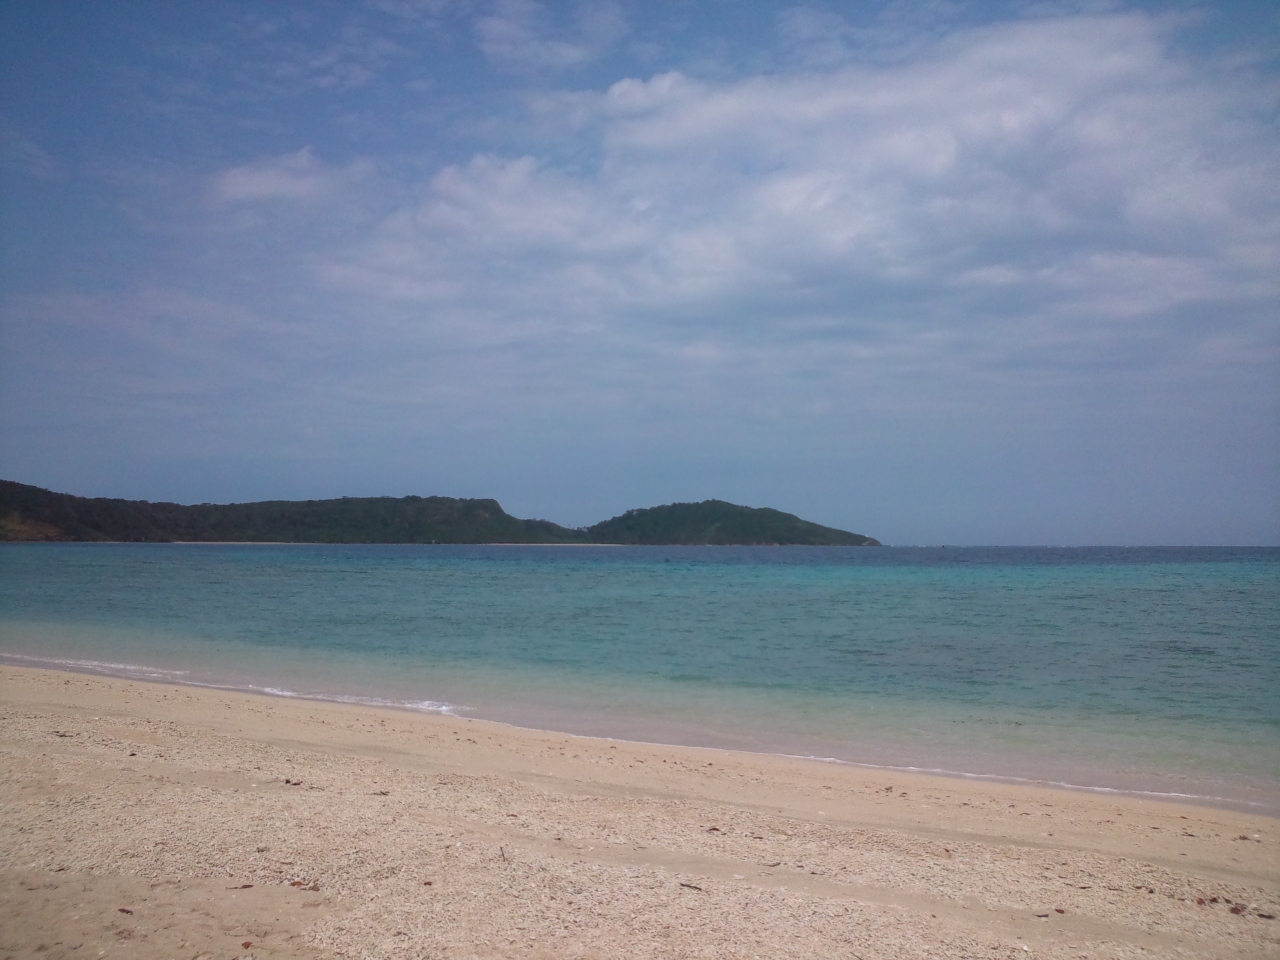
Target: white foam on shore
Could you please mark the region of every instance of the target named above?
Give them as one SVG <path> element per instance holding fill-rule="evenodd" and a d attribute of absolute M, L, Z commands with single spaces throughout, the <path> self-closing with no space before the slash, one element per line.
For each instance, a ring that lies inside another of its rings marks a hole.
<path fill-rule="evenodd" d="M 459 711 L 464 711 L 468 708 L 446 702 L 429 700 L 407 701 L 350 695 L 305 693 L 272 687 L 250 686 L 230 689 L 241 689 L 280 697 L 389 708 L 406 709 L 452 716 L 460 716 Z M 204 686 L 216 686 L 212 684 L 198 684 Z"/>
<path fill-rule="evenodd" d="M 691 743 L 666 743 L 631 739 L 623 737 L 587 734 L 557 730 L 572 738 L 604 741 L 651 747 L 664 746 L 677 746 L 696 749 L 708 749 L 755 756 L 767 756 L 832 764 L 876 771 L 921 774 L 998 783 L 1004 783 L 1132 797 L 1145 797 L 1172 802 L 1183 801 L 1194 804 L 1257 812 L 1270 816 L 1280 815 L 1280 808 L 1276 804 L 1226 796 L 1080 784 L 1068 781 L 990 773 L 981 773 L 943 768 L 874 763 L 807 754 L 795 754 L 772 751 L 755 751 L 723 746 L 708 746 Z M 542 729 L 504 721 L 497 721 L 522 729 L 538 730 Z"/>
<path fill-rule="evenodd" d="M 152 666 L 80 659 L 64 659 L 0 652 L 0 662 L 21 662 L 28 665 L 124 678 L 160 682 L 233 692 L 242 692 L 289 698 L 388 708 L 405 709 L 458 717 L 469 708 L 441 701 L 426 700 L 412 701 L 350 695 L 295 691 L 282 688 L 249 684 L 228 684 L 190 679 L 190 671 L 166 669 Z"/>
<path fill-rule="evenodd" d="M 1197 803 L 1237 806 L 1241 805 L 1267 810 L 1272 809 L 1268 804 L 1231 797 L 1179 792 L 1088 785 L 1065 781 L 990 773 L 979 773 L 947 769 L 904 765 L 877 764 L 810 755 L 777 754 L 792 759 L 801 759 L 884 771 L 925 774 L 993 782 L 1010 783 L 1124 796 L 1143 796 L 1168 800 L 1184 800 Z"/>
<path fill-rule="evenodd" d="M 190 671 L 167 669 L 149 666 L 83 659 L 64 659 L 0 652 L 0 661 L 20 661 L 46 667 L 92 673 L 141 679 L 167 680 L 171 682 L 187 684 L 191 681 L 179 679 L 188 675 Z"/>

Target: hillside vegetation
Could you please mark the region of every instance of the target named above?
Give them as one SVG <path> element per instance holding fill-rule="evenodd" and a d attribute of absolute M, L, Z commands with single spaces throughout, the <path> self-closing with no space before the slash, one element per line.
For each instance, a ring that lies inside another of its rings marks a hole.
<path fill-rule="evenodd" d="M 585 529 L 567 528 L 545 520 L 524 520 L 508 515 L 496 500 L 408 496 L 196 505 L 73 496 L 0 479 L 0 541 L 209 542 L 388 543 L 527 543 L 879 545 L 870 538 L 814 524 L 775 510 L 742 507 L 716 500 L 635 510 Z"/>
<path fill-rule="evenodd" d="M 708 500 L 697 503 L 679 503 L 644 509 L 633 509 L 619 516 L 587 528 L 588 539 L 593 542 L 627 544 L 781 545 L 846 546 L 880 545 L 872 538 L 816 524 L 771 508 L 749 508 L 717 500 Z"/>
<path fill-rule="evenodd" d="M 215 541 L 345 543 L 559 543 L 582 539 L 581 533 L 547 521 L 518 519 L 507 514 L 495 500 L 440 497 L 354 498 L 308 501 L 273 501 L 220 505 L 212 504 L 188 505 L 71 496 L 8 481 L 0 481 L 0 538 L 14 540 L 113 541 L 138 542 Z"/>

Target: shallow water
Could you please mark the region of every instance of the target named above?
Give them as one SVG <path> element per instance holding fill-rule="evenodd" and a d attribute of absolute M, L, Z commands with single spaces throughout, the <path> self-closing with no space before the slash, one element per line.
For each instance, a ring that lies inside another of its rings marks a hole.
<path fill-rule="evenodd" d="M 1272 813 L 1280 805 L 1280 550 L 1213 548 L 1056 549 L 1034 548 L 696 548 L 61 544 L 0 547 L 0 658 L 12 662 L 448 711 L 579 733 L 828 757 L 846 761 L 1204 797 Z"/>

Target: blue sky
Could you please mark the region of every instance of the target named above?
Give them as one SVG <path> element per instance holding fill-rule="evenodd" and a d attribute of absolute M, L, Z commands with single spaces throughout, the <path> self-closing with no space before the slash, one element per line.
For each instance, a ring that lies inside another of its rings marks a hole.
<path fill-rule="evenodd" d="M 497 497 L 510 512 L 581 526 L 636 506 L 712 497 L 782 509 L 894 543 L 1280 543 L 1280 16 L 1270 4 L 959 3 L 566 3 L 375 0 L 365 3 L 0 3 L 0 476 L 74 493 L 189 502 L 419 493 Z"/>

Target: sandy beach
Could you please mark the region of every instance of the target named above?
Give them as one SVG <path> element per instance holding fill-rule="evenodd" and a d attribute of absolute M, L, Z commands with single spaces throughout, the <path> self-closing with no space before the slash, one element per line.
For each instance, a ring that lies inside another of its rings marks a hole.
<path fill-rule="evenodd" d="M 1118 796 L 886 772 L 789 758 L 580 738 L 475 720 L 9 667 L 0 669 L 2 749 L 0 958 L 463 957 L 855 957 L 1280 957 L 1280 822 L 1265 816 Z"/>

